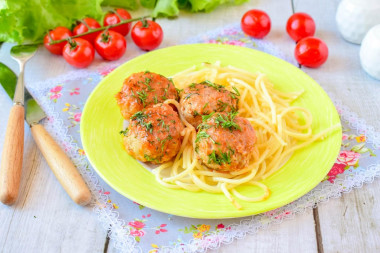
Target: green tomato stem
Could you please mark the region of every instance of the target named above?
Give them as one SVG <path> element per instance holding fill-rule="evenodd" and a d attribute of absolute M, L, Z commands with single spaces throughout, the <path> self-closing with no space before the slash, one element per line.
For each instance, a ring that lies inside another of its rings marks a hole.
<path fill-rule="evenodd" d="M 82 36 L 100 31 L 104 31 L 103 30 L 115 27 L 128 23 L 151 17 L 152 16 L 145 16 L 141 17 L 124 20 L 116 24 L 111 25 L 98 28 L 94 29 L 90 29 L 90 30 L 84 33 L 72 36 L 64 39 L 58 40 L 53 40 L 48 44 L 51 45 L 52 45 L 67 41 L 70 39 L 72 39 L 77 38 Z"/>

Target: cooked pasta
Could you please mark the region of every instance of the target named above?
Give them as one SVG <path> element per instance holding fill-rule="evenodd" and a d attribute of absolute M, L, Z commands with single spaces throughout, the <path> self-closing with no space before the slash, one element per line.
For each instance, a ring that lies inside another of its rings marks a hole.
<path fill-rule="evenodd" d="M 214 64 L 205 63 L 200 67 L 192 67 L 173 76 L 172 79 L 177 89 L 183 89 L 192 83 L 200 83 L 206 80 L 223 86 L 230 91 L 235 91 L 239 96 L 238 108 L 239 106 L 238 116 L 246 118 L 251 124 L 256 133 L 257 138 L 252 157 L 247 167 L 239 170 L 227 172 L 210 169 L 199 161 L 195 150 L 197 129 L 185 119 L 181 112 L 179 103 L 173 99 L 168 99 L 164 103 L 173 105 L 177 108 L 181 120 L 185 125 L 183 141 L 180 151 L 172 161 L 164 163 L 153 170 L 157 181 L 165 187 L 183 189 L 196 192 L 201 190 L 214 193 L 223 193 L 237 209 L 241 209 L 240 205 L 234 198 L 250 202 L 266 200 L 270 195 L 270 189 L 260 181 L 267 178 L 280 169 L 288 160 L 296 150 L 303 148 L 316 141 L 321 140 L 326 137 L 332 132 L 340 128 L 340 123 L 319 133 L 312 133 L 312 115 L 307 109 L 291 105 L 296 99 L 302 95 L 303 91 L 285 93 L 275 89 L 273 84 L 261 73 L 254 74 L 231 66 L 223 67 L 218 62 Z M 253 197 L 243 195 L 235 188 L 242 184 L 247 184 L 261 188 L 263 192 L 261 196 Z"/>

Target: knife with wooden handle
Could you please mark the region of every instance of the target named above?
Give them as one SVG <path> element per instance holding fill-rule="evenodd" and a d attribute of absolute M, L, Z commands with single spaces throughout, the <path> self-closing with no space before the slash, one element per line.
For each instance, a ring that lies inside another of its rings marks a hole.
<path fill-rule="evenodd" d="M 89 203 L 91 199 L 91 193 L 83 179 L 74 164 L 50 135 L 39 122 L 46 117 L 45 113 L 29 93 L 27 89 L 25 89 L 25 99 L 26 115 L 25 117 L 27 122 L 30 126 L 33 137 L 36 143 L 56 177 L 70 197 L 75 203 L 83 206 Z M 5 82 L 1 77 L 1 73 L 6 68 L 8 72 L 12 70 L 0 63 L 0 84 L 4 87 L 6 91 L 11 97 L 14 93 L 14 87 L 9 87 L 9 82 Z M 7 184 L 8 189 L 4 196 L 13 196 L 8 193 L 13 192 L 13 189 L 9 189 L 9 184 Z M 11 114 L 15 116 L 18 115 L 24 117 L 24 112 L 17 114 Z M 2 162 L 5 161 L 4 156 L 11 157 L 3 153 Z M 9 136 L 15 137 L 12 131 Z M 19 175 L 13 174 L 15 178 L 20 176 Z M 24 122 L 22 119 L 22 124 L 16 124 L 23 126 Z M 12 178 L 8 173 L 7 178 Z M 8 88 L 3 84 L 7 83 Z M 20 131 L 15 127 L 15 131 Z M 10 184 L 12 185 L 16 186 L 16 184 Z M 0 169 L 0 175 L 2 173 Z"/>

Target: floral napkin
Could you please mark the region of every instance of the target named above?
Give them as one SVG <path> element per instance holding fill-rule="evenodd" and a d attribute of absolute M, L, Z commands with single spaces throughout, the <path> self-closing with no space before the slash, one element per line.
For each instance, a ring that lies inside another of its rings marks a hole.
<path fill-rule="evenodd" d="M 109 235 L 113 240 L 117 249 L 124 252 L 203 252 L 210 248 L 214 249 L 237 238 L 243 238 L 247 233 L 251 234 L 259 230 L 293 217 L 299 213 L 303 213 L 306 209 L 315 207 L 317 203 L 327 200 L 332 197 L 339 197 L 342 192 L 347 192 L 355 187 L 359 187 L 366 182 L 370 182 L 376 177 L 380 176 L 380 134 L 368 125 L 347 107 L 340 102 L 333 94 L 329 94 L 341 117 L 343 125 L 343 142 L 340 154 L 331 170 L 322 182 L 310 192 L 301 198 L 281 208 L 258 215 L 244 218 L 211 220 L 192 219 L 170 215 L 149 209 L 120 195 L 102 180 L 93 170 L 82 147 L 79 133 L 82 110 L 88 96 L 100 81 L 117 66 L 106 66 L 94 71 L 79 70 L 68 73 L 60 77 L 36 83 L 27 83 L 28 87 L 48 115 L 45 126 L 72 159 L 80 171 L 92 191 L 94 198 L 92 205 L 105 229 L 109 230 Z M 294 60 L 286 58 L 271 42 L 255 40 L 244 35 L 238 25 L 232 25 L 191 39 L 187 43 L 220 43 L 255 48 L 282 58 L 294 64 Z"/>

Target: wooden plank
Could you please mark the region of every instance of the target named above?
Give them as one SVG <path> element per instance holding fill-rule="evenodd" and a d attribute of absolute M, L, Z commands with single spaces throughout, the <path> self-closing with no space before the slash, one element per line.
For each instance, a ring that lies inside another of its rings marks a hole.
<path fill-rule="evenodd" d="M 317 27 L 316 36 L 321 38 L 329 45 L 329 59 L 320 69 L 302 69 L 318 81 L 326 90 L 334 92 L 341 101 L 378 130 L 380 129 L 380 112 L 378 108 L 380 108 L 380 82 L 368 76 L 361 68 L 359 58 L 359 46 L 347 42 L 340 36 L 335 23 L 335 13 L 339 1 L 323 0 L 319 1 L 307 0 L 296 0 L 295 5 L 295 10 L 309 13 L 315 19 Z M 380 200 L 377 196 L 380 189 L 380 181 L 376 180 L 372 184 L 366 185 L 361 189 L 354 190 L 338 199 L 332 199 L 319 206 L 318 210 L 323 248 L 325 252 L 380 252 L 380 215 L 378 211 L 380 207 Z"/>

